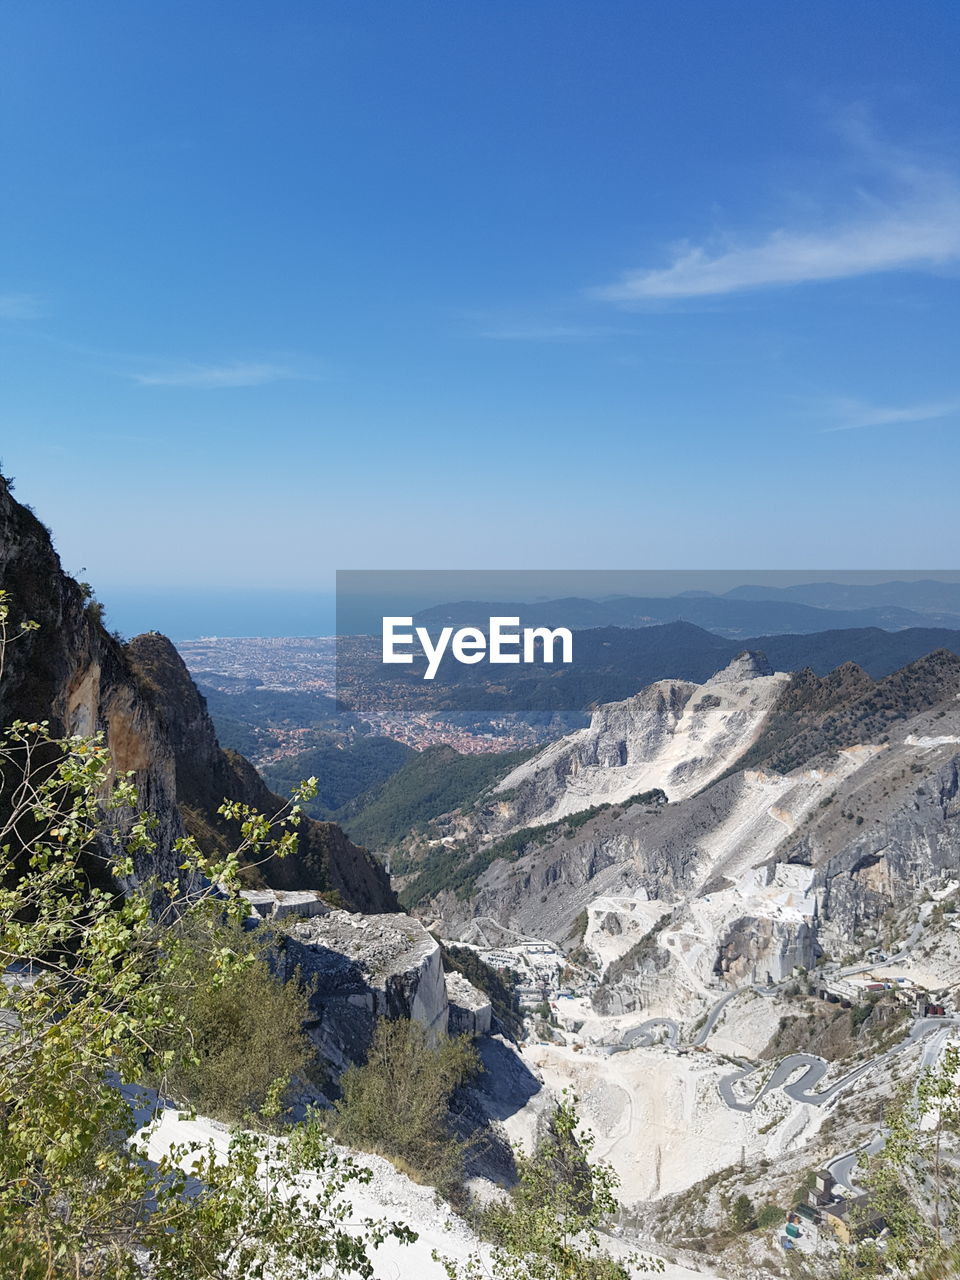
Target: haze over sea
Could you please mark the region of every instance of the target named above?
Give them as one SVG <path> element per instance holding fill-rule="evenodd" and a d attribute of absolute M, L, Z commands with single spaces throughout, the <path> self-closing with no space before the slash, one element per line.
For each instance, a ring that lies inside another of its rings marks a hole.
<path fill-rule="evenodd" d="M 151 630 L 161 631 L 176 642 L 207 636 L 239 637 L 244 636 L 277 637 L 334 635 L 335 629 L 335 596 L 331 593 L 266 589 L 170 587 L 144 588 L 115 587 L 98 590 L 97 595 L 105 603 L 105 625 L 128 637 Z"/>

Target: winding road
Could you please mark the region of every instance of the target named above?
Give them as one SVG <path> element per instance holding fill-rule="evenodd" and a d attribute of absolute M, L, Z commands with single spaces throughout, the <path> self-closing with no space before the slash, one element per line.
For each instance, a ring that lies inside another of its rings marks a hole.
<path fill-rule="evenodd" d="M 883 1146 L 888 1132 L 884 1128 L 868 1143 L 838 1157 L 826 1166 L 836 1182 L 842 1184 L 855 1194 L 860 1194 L 864 1189 L 855 1182 L 855 1171 L 863 1158 L 877 1153 Z M 957 1024 L 957 1019 L 949 1019 L 949 1025 L 943 1026 L 944 1019 L 924 1019 L 914 1027 L 909 1038 L 898 1049 L 921 1037 L 916 1032 L 923 1023 L 936 1022 L 940 1028 L 926 1045 L 920 1062 L 920 1071 L 932 1070 L 948 1040 L 952 1030 Z"/>
<path fill-rule="evenodd" d="M 651 1047 L 657 1042 L 659 1029 L 666 1028 L 665 1042 L 675 1049 L 679 1048 L 680 1028 L 678 1022 L 672 1019 L 661 1018 L 650 1020 L 625 1032 L 622 1038 L 619 1048 Z"/>
<path fill-rule="evenodd" d="M 800 1053 L 790 1055 L 781 1061 L 752 1100 L 744 1102 L 736 1098 L 733 1087 L 741 1080 L 756 1072 L 759 1068 L 752 1064 L 741 1071 L 721 1080 L 718 1085 L 721 1095 L 728 1106 L 739 1111 L 750 1112 L 767 1093 L 779 1088 L 792 1100 L 820 1107 L 832 1100 L 838 1093 L 876 1065 L 903 1051 L 934 1032 L 940 1033 L 937 1038 L 941 1045 L 949 1032 L 960 1020 L 939 1018 L 921 1018 L 914 1023 L 906 1037 L 898 1044 L 852 1070 L 821 1092 L 812 1091 L 828 1071 L 829 1063 L 815 1055 Z M 923 1066 L 928 1065 L 929 1049 L 924 1055 Z M 801 1070 L 803 1074 L 792 1080 L 794 1073 Z"/>
<path fill-rule="evenodd" d="M 735 1086 L 763 1068 L 754 1063 L 744 1063 L 741 1070 L 718 1081 L 719 1094 L 729 1108 L 743 1112 L 751 1112 L 765 1095 L 779 1088 L 793 1101 L 821 1107 L 876 1065 L 903 1051 L 933 1033 L 939 1033 L 925 1050 L 921 1065 L 924 1069 L 934 1063 L 951 1030 L 960 1024 L 960 1017 L 946 1018 L 917 1018 L 904 1040 L 883 1053 L 852 1070 L 821 1092 L 814 1091 L 829 1069 L 827 1061 L 814 1054 L 794 1053 L 780 1061 L 751 1100 L 743 1100 L 736 1095 Z M 665 1029 L 665 1041 L 674 1049 L 680 1048 L 681 1027 L 678 1021 L 667 1017 L 649 1020 L 624 1032 L 616 1051 L 653 1046 Z M 689 1043 L 693 1047 L 705 1045 L 727 1004 L 748 989 L 770 996 L 789 984 L 785 982 L 773 987 L 746 986 L 727 993 L 712 1006 L 703 1025 Z M 934 904 L 928 903 L 921 910 L 921 917 L 898 952 L 879 963 L 884 966 L 901 962 L 914 949 L 923 933 L 927 917 Z M 860 1155 L 870 1152 L 871 1145 L 838 1158 L 830 1168 L 836 1180 L 854 1189 L 850 1180 Z M 831 971 L 830 977 L 841 978 L 878 968 L 878 962 L 874 961 Z"/>
<path fill-rule="evenodd" d="M 960 1025 L 960 1015 L 949 1018 L 917 1018 L 901 1042 L 869 1061 L 854 1068 L 818 1093 L 817 1088 L 828 1072 L 830 1064 L 818 1055 L 794 1053 L 781 1060 L 750 1099 L 739 1097 L 735 1086 L 763 1069 L 755 1063 L 743 1062 L 742 1069 L 718 1080 L 718 1092 L 729 1109 L 751 1113 L 767 1094 L 780 1089 L 791 1101 L 822 1107 L 872 1068 L 926 1039 L 920 1065 L 920 1071 L 933 1068 L 950 1036 Z M 678 1020 L 657 1017 L 625 1031 L 615 1051 L 651 1046 L 662 1039 L 674 1049 L 681 1048 L 681 1028 Z M 856 1181 L 857 1168 L 864 1158 L 877 1153 L 886 1141 L 886 1130 L 880 1130 L 869 1143 L 839 1156 L 826 1166 L 835 1181 L 857 1195 L 863 1190 Z M 928 916 L 935 904 L 929 902 L 921 910 L 920 918 L 899 950 L 883 961 L 873 961 L 829 971 L 831 978 L 842 978 L 903 962 L 914 949 L 922 936 Z M 772 996 L 787 986 L 785 982 L 772 987 L 747 986 L 727 993 L 712 1006 L 703 1025 L 689 1042 L 691 1047 L 703 1046 L 712 1034 L 727 1004 L 745 991 L 752 989 L 763 995 Z"/>
<path fill-rule="evenodd" d="M 728 1003 L 741 993 L 742 989 L 737 989 L 722 997 L 711 1008 L 703 1025 L 694 1037 L 691 1043 L 696 1047 L 704 1044 L 712 1033 L 720 1016 Z"/>
<path fill-rule="evenodd" d="M 679 1049 L 681 1029 L 679 1022 L 669 1018 L 659 1018 L 649 1020 L 624 1032 L 618 1049 L 625 1049 L 639 1047 L 650 1047 L 657 1043 L 659 1029 L 666 1028 L 665 1040 L 672 1048 Z M 740 994 L 742 989 L 738 989 L 725 995 L 713 1005 L 703 1025 L 692 1040 L 690 1045 L 697 1046 L 704 1044 L 711 1034 L 723 1010 L 730 1001 Z"/>

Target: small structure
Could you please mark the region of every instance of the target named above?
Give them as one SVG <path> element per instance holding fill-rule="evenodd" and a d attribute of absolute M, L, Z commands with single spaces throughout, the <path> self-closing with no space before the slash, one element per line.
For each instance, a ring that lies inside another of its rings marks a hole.
<path fill-rule="evenodd" d="M 804 1219 L 814 1225 L 819 1225 L 822 1220 L 819 1211 L 809 1204 L 802 1203 L 795 1206 L 792 1216 Z"/>
<path fill-rule="evenodd" d="M 857 1240 L 877 1235 L 887 1225 L 880 1214 L 870 1209 L 868 1195 L 862 1194 L 854 1197 L 841 1197 L 821 1209 L 822 1218 L 842 1243 L 849 1244 Z"/>
<path fill-rule="evenodd" d="M 821 1209 L 834 1199 L 834 1191 L 835 1181 L 831 1173 L 826 1170 L 821 1170 L 815 1174 L 813 1186 L 809 1193 L 809 1202 L 812 1207 Z"/>

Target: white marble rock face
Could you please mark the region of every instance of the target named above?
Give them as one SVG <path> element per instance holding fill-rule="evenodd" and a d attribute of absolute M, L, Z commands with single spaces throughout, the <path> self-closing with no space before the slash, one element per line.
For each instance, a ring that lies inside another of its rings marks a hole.
<path fill-rule="evenodd" d="M 448 1031 L 449 1003 L 439 944 L 418 920 L 402 914 L 367 915 L 334 910 L 294 923 L 277 959 L 280 975 L 290 978 L 296 969 L 312 988 L 311 1001 L 315 1019 L 308 1032 L 321 1053 L 337 1070 L 364 1058 L 376 1018 L 409 1018 L 420 1022 L 433 1040 Z"/>
<path fill-rule="evenodd" d="M 460 973 L 452 972 L 446 974 L 446 984 L 449 1007 L 448 1033 L 452 1036 L 465 1034 L 475 1037 L 490 1033 L 492 1024 L 492 1007 L 489 998 L 475 987 Z"/>

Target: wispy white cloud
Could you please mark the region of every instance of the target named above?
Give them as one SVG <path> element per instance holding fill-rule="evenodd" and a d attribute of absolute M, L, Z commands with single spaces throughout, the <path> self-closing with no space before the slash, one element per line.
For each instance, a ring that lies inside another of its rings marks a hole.
<path fill-rule="evenodd" d="M 761 243 L 732 248 L 718 254 L 703 247 L 683 248 L 667 268 L 626 273 L 619 283 L 594 291 L 594 296 L 602 300 L 625 303 L 655 299 L 685 298 L 734 293 L 752 289 L 842 279 L 888 271 L 942 266 L 960 258 L 960 199 L 954 198 L 935 205 L 900 209 L 818 233 L 799 233 L 784 229 L 775 230 Z"/>
<path fill-rule="evenodd" d="M 218 365 L 186 364 L 144 373 L 137 372 L 130 375 L 134 381 L 143 386 L 159 386 L 204 389 L 247 387 L 257 386 L 304 376 L 288 366 L 264 362 L 235 362 Z"/>
<path fill-rule="evenodd" d="M 36 295 L 8 293 L 0 295 L 0 319 L 15 320 L 40 318 L 46 314 L 46 307 L 43 299 Z"/>
<path fill-rule="evenodd" d="M 856 149 L 858 162 L 868 170 L 866 187 L 859 181 L 854 184 L 846 211 L 809 226 L 781 225 L 760 234 L 732 233 L 698 245 L 685 241 L 675 248 L 668 265 L 628 270 L 618 282 L 589 291 L 595 299 L 624 304 L 733 294 L 749 290 L 846 279 L 877 273 L 907 270 L 937 270 L 960 260 L 960 185 L 954 175 L 925 165 L 903 152 L 880 143 L 858 117 L 855 127 L 848 119 L 842 128 L 847 142 Z"/>
<path fill-rule="evenodd" d="M 826 411 L 827 415 L 835 419 L 834 424 L 822 429 L 828 432 L 851 430 L 864 428 L 918 424 L 946 419 L 960 414 L 960 399 L 903 406 L 884 406 L 872 405 L 853 398 L 843 398 L 831 402 Z"/>
<path fill-rule="evenodd" d="M 325 362 L 310 352 L 278 349 L 265 351 L 260 359 L 245 359 L 197 361 L 173 357 L 154 351 L 127 351 L 90 345 L 35 328 L 30 328 L 30 338 L 60 352 L 85 367 L 103 375 L 124 380 L 143 387 L 163 387 L 193 389 L 245 388 L 289 381 L 318 381 L 330 377 L 330 371 Z M 45 314 L 44 300 L 34 295 L 0 295 L 0 319 L 21 319 Z"/>

